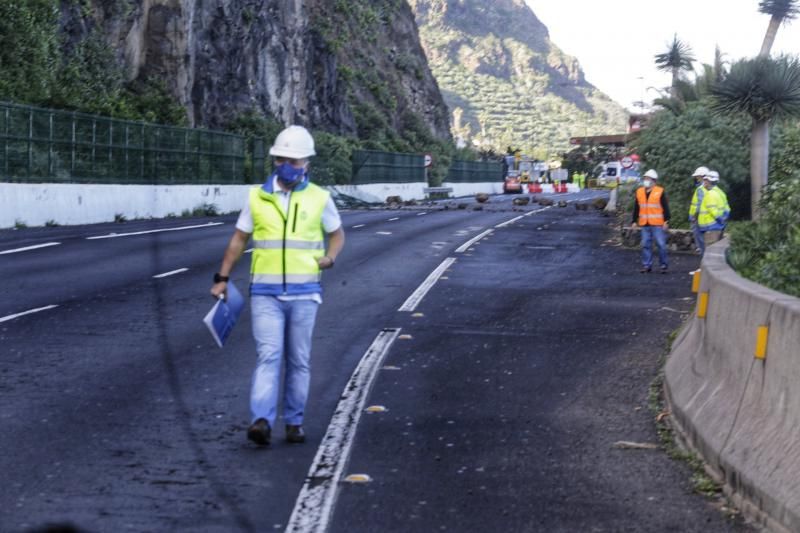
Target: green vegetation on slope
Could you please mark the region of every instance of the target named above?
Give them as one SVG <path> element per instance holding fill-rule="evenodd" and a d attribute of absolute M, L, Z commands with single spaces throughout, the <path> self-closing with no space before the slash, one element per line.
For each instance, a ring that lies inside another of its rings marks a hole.
<path fill-rule="evenodd" d="M 549 157 L 567 150 L 569 137 L 626 132 L 627 112 L 585 81 L 576 61 L 562 52 L 549 41 L 547 31 L 528 9 L 506 5 L 481 5 L 467 1 L 464 6 L 454 6 L 443 0 L 416 2 L 421 37 L 425 44 L 432 70 L 450 108 L 461 119 L 453 121 L 453 134 L 474 147 L 504 152 L 507 146 L 517 146 L 539 158 Z M 481 17 L 493 17 L 493 24 L 483 24 Z"/>
<path fill-rule="evenodd" d="M 168 93 L 162 82 L 155 80 L 126 84 L 120 67 L 113 52 L 98 34 L 93 34 L 80 42 L 71 45 L 59 32 L 59 2 L 55 0 L 30 0 L 26 2 L 0 2 L 0 100 L 101 114 L 123 119 L 142 120 L 178 125 L 186 122 L 185 110 Z"/>

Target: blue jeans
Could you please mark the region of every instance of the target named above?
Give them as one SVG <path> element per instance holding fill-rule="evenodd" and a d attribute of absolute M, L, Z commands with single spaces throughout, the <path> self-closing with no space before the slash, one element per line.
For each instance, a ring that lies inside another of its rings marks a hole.
<path fill-rule="evenodd" d="M 695 222 L 692 227 L 695 243 L 697 247 L 700 251 L 700 254 L 703 255 L 705 250 L 705 241 L 703 232 L 701 232 L 699 227 Z"/>
<path fill-rule="evenodd" d="M 284 380 L 283 417 L 285 424 L 301 425 L 309 390 L 310 374 L 310 358 L 312 333 L 319 304 L 311 300 L 281 301 L 273 296 L 251 295 L 252 325 L 258 357 L 252 380 L 250 402 L 252 422 L 263 417 L 273 427 L 276 420 L 282 362 L 286 361 Z"/>
<path fill-rule="evenodd" d="M 652 252 L 652 244 L 654 239 L 658 248 L 660 264 L 662 268 L 668 268 L 668 260 L 666 242 L 666 234 L 662 226 L 652 226 L 646 225 L 641 227 L 642 263 L 645 268 L 651 268 L 653 263 Z"/>

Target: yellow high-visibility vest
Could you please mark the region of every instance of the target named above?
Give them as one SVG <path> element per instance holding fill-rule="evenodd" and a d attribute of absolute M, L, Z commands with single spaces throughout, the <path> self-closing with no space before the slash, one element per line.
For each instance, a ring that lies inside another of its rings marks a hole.
<path fill-rule="evenodd" d="M 321 292 L 321 273 L 317 260 L 325 255 L 324 231 L 322 225 L 322 214 L 330 196 L 329 192 L 311 183 L 307 183 L 291 193 L 288 213 L 284 211 L 276 194 L 261 187 L 251 189 L 249 201 L 254 225 L 251 270 L 251 294 L 280 295 L 310 294 Z"/>

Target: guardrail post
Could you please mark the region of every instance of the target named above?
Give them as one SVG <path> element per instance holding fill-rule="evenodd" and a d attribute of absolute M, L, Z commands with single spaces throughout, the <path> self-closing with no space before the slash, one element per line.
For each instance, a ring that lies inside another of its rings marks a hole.
<path fill-rule="evenodd" d="M 54 119 L 52 111 L 49 115 L 49 136 L 48 159 L 48 177 L 54 177 L 53 158 L 54 127 Z"/>
<path fill-rule="evenodd" d="M 9 165 L 9 151 L 8 142 L 9 130 L 10 114 L 10 110 L 7 106 L 5 109 L 5 126 L 4 149 L 5 156 L 4 158 L 5 174 L 5 178 L 10 180 Z"/>
<path fill-rule="evenodd" d="M 33 130 L 33 110 L 31 107 L 29 110 L 29 128 L 28 132 L 27 153 L 28 164 L 27 165 L 27 177 L 30 178 L 32 170 L 33 163 L 32 161 L 33 157 L 32 152 Z"/>

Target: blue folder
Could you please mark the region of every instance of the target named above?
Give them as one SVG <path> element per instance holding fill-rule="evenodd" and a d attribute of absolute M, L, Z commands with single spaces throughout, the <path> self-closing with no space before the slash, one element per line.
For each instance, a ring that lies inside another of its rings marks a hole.
<path fill-rule="evenodd" d="M 218 300 L 204 318 L 203 321 L 206 325 L 215 341 L 220 348 L 224 345 L 235 325 L 244 308 L 245 302 L 244 298 L 232 282 L 227 283 L 227 298 Z"/>

